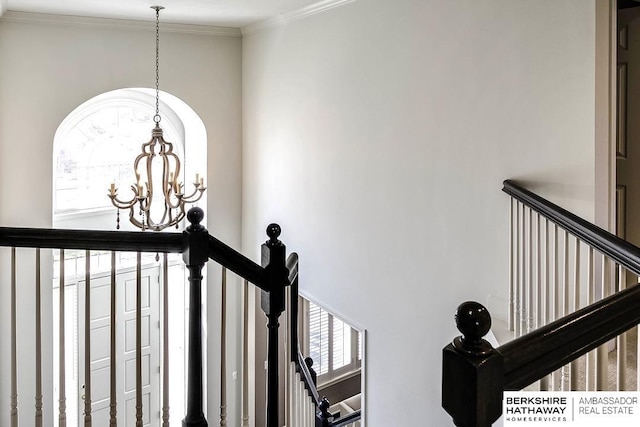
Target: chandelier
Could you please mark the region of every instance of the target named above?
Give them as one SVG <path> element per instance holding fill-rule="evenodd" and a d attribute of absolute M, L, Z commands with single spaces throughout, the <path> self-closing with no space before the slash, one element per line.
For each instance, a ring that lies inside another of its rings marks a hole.
<path fill-rule="evenodd" d="M 150 141 L 141 145 L 141 153 L 136 158 L 134 162 L 135 183 L 130 186 L 134 196 L 129 200 L 121 200 L 118 196 L 118 190 L 115 183 L 111 183 L 108 195 L 117 210 L 116 228 L 120 229 L 120 210 L 129 210 L 129 218 L 131 223 L 143 230 L 159 231 L 172 226 L 178 227 L 179 222 L 185 217 L 185 204 L 197 202 L 202 196 L 205 190 L 204 179 L 197 174 L 193 183 L 194 188 L 191 194 L 185 196 L 183 183 L 179 181 L 181 168 L 180 160 L 173 150 L 173 144 L 164 140 L 163 131 L 160 126 L 161 117 L 159 113 L 159 11 L 165 8 L 161 6 L 151 6 L 156 12 L 156 107 L 153 119 L 155 123 Z"/>

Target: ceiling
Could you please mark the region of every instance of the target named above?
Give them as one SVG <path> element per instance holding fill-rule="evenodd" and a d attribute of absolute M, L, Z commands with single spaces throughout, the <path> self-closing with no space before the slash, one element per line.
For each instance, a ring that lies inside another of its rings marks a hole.
<path fill-rule="evenodd" d="M 155 12 L 149 8 L 153 5 L 160 5 L 166 8 L 160 12 L 161 22 L 188 24 L 208 25 L 240 28 L 284 13 L 293 11 L 320 2 L 316 0 L 0 0 L 0 15 L 2 10 L 51 14 L 149 21 L 155 21 Z"/>

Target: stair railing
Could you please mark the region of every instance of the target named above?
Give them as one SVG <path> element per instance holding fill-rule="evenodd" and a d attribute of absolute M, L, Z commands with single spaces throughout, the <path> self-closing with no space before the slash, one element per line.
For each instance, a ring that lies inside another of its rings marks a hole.
<path fill-rule="evenodd" d="M 278 427 L 283 424 L 278 415 L 278 320 L 284 308 L 284 294 L 289 282 L 290 273 L 285 264 L 285 246 L 278 239 L 280 227 L 273 223 L 269 226 L 267 232 L 269 239 L 262 247 L 262 265 L 258 265 L 211 235 L 200 223 L 205 216 L 201 208 L 192 208 L 186 216 L 190 224 L 183 233 L 162 233 L 15 228 L 0 227 L 0 247 L 11 247 L 10 275 L 11 301 L 11 339 L 10 350 L 11 366 L 10 427 L 19 426 L 18 418 L 17 343 L 18 338 L 17 311 L 17 286 L 28 286 L 23 279 L 18 281 L 16 271 L 16 248 L 36 248 L 36 350 L 36 402 L 35 419 L 36 426 L 41 426 L 43 417 L 41 334 L 40 277 L 40 249 L 60 249 L 60 325 L 59 426 L 64 427 L 67 420 L 64 375 L 65 364 L 64 327 L 65 250 L 85 250 L 88 260 L 92 251 L 111 251 L 111 294 L 114 301 L 116 267 L 115 252 L 136 252 L 136 330 L 135 409 L 136 425 L 143 425 L 144 410 L 142 401 L 141 308 L 141 253 L 181 253 L 189 274 L 189 291 L 187 409 L 182 425 L 201 427 L 209 425 L 203 410 L 202 293 L 202 271 L 209 258 L 222 265 L 223 299 L 226 286 L 226 270 L 232 271 L 245 280 L 244 293 L 245 327 L 243 363 L 243 397 L 242 424 L 248 425 L 248 382 L 246 322 L 248 281 L 262 289 L 262 307 L 268 319 L 268 356 L 267 427 Z M 109 426 L 117 425 L 117 403 L 115 399 L 115 329 L 115 315 L 112 303 L 110 322 L 111 326 L 111 349 Z M 91 401 L 91 376 L 90 371 L 85 386 L 84 427 L 92 426 Z M 90 308 L 91 265 L 87 260 L 85 285 L 88 317 Z M 226 425 L 224 375 L 222 375 L 220 425 Z M 168 425 L 168 402 L 163 395 L 162 425 Z M 86 355 L 91 351 L 88 333 Z M 162 388 L 165 395 L 169 387 L 166 381 Z M 222 356 L 222 368 L 224 372 L 225 362 Z M 164 378 L 168 381 L 166 365 Z M 223 338 L 224 334 L 224 312 L 223 308 Z"/>
<path fill-rule="evenodd" d="M 504 184 L 503 191 L 511 196 L 510 213 L 511 270 L 510 281 L 510 326 L 517 337 L 637 283 L 640 270 L 640 259 L 635 246 L 537 195 L 508 179 Z M 626 390 L 635 379 L 627 379 L 627 334 L 622 334 L 611 344 L 602 347 L 545 378 L 541 379 L 540 388 L 544 390 L 574 390 L 580 387 L 589 390 L 603 390 L 607 388 Z M 608 385 L 608 351 L 617 348 L 616 373 L 616 385 Z M 585 365 L 585 384 L 578 384 L 578 368 Z"/>
<path fill-rule="evenodd" d="M 361 409 L 342 416 L 330 413 L 329 409 L 331 405 L 327 398 L 319 394 L 317 387 L 317 375 L 313 368 L 313 360 L 309 357 L 304 357 L 300 350 L 298 325 L 299 311 L 299 286 L 298 282 L 299 276 L 299 261 L 297 253 L 291 253 L 287 259 L 286 266 L 289 273 L 288 280 L 290 284 L 287 294 L 286 303 L 287 318 L 290 326 L 288 335 L 289 343 L 286 349 L 289 362 L 287 372 L 287 401 L 290 405 L 287 412 L 287 426 L 294 427 L 348 427 L 355 426 L 357 422 L 361 420 Z"/>
<path fill-rule="evenodd" d="M 626 349 L 624 333 L 640 323 L 640 287 L 636 283 L 627 288 L 627 280 L 640 274 L 640 249 L 510 181 L 505 181 L 503 190 L 513 198 L 511 205 L 511 225 L 518 224 L 511 232 L 511 252 L 516 254 L 511 264 L 511 324 L 520 337 L 495 349 L 484 338 L 491 326 L 491 318 L 485 307 L 473 301 L 461 304 L 456 313 L 456 323 L 462 335 L 443 349 L 442 405 L 459 427 L 488 427 L 500 417 L 504 390 L 519 390 L 539 380 L 543 390 L 553 379 L 549 375 L 565 367 L 564 374 L 559 376 L 560 384 L 575 389 L 577 374 L 576 360 L 585 354 L 586 390 L 607 390 L 606 376 L 609 348 L 616 347 L 618 379 L 615 388 L 625 391 Z M 581 308 L 581 291 L 587 292 L 585 306 Z M 596 380 L 588 381 L 597 366 Z M 616 339 L 615 346 L 606 345 L 611 339 Z M 571 276 L 576 286 L 569 287 Z M 614 294 L 609 286 L 616 283 Z M 587 257 L 582 259 L 580 253 L 587 253 Z M 555 314 L 557 319 L 548 320 Z M 598 253 L 599 262 L 594 261 Z"/>

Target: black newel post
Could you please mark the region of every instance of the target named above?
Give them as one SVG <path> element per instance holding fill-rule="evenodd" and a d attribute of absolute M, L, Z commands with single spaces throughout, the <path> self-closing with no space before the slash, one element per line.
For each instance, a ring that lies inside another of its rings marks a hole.
<path fill-rule="evenodd" d="M 443 350 L 442 406 L 452 417 L 456 427 L 489 427 L 501 416 L 504 378 L 503 363 L 503 356 L 483 338 L 491 328 L 491 318 L 486 308 L 477 302 L 465 302 L 459 306 L 455 315 L 457 327 L 463 335 L 457 338 Z"/>
<path fill-rule="evenodd" d="M 286 247 L 278 238 L 281 232 L 280 226 L 276 224 L 270 224 L 267 228 L 268 241 L 262 245 L 262 266 L 265 268 L 269 283 L 269 292 L 261 292 L 261 307 L 267 317 L 268 339 L 267 370 L 267 402 L 266 427 L 279 427 L 279 401 L 278 397 L 279 391 L 278 377 L 279 373 L 278 356 L 279 349 L 278 340 L 279 317 L 284 310 L 284 290 L 288 282 L 288 271 L 285 264 L 285 257 Z"/>
<path fill-rule="evenodd" d="M 315 427 L 330 427 L 333 420 L 332 416 L 329 412 L 330 403 L 327 398 L 323 398 L 318 407 L 318 411 L 316 412 L 316 416 Z"/>
<path fill-rule="evenodd" d="M 184 232 L 184 244 L 183 259 L 189 271 L 190 300 L 189 311 L 188 374 L 187 413 L 182 423 L 183 427 L 191 426 L 206 427 L 208 424 L 203 412 L 203 375 L 202 328 L 202 294 L 201 290 L 202 278 L 202 270 L 208 259 L 208 232 L 200 223 L 204 217 L 204 211 L 200 208 L 194 207 L 187 213 L 187 218 L 191 224 Z"/>

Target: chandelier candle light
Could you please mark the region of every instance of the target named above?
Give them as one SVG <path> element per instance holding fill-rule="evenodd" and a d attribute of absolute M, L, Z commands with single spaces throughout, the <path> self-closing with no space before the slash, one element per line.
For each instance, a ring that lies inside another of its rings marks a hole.
<path fill-rule="evenodd" d="M 199 174 L 195 174 L 194 191 L 188 196 L 184 194 L 184 184 L 179 181 L 181 164 L 179 158 L 173 151 L 173 144 L 164 140 L 163 131 L 160 126 L 161 117 L 159 113 L 159 11 L 165 7 L 159 6 L 151 6 L 156 12 L 156 109 L 153 119 L 155 124 L 150 141 L 141 146 L 142 153 L 137 156 L 134 162 L 135 184 L 131 185 L 133 196 L 129 201 L 119 200 L 115 183 L 111 183 L 108 196 L 117 209 L 117 229 L 120 229 L 120 209 L 129 210 L 130 221 L 137 227 L 146 230 L 160 231 L 168 227 L 174 226 L 178 229 L 178 224 L 185 216 L 185 204 L 197 202 L 202 196 L 205 190 L 204 179 Z M 153 175 L 154 171 L 161 176 L 161 181 L 157 181 L 161 194 L 154 195 L 154 182 Z M 161 216 L 156 211 L 152 211 L 152 207 L 159 206 L 162 202 L 164 206 L 164 210 Z"/>

